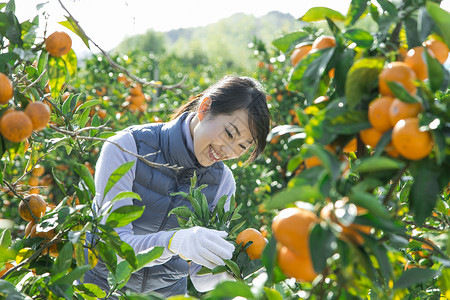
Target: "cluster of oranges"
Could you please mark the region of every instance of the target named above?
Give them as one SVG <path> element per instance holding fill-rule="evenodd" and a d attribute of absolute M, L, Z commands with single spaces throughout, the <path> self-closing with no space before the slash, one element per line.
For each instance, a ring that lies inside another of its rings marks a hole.
<path fill-rule="evenodd" d="M 46 243 L 53 239 L 55 235 L 55 233 L 53 229 L 45 231 L 41 229 L 38 225 L 39 220 L 45 215 L 47 209 L 47 205 L 45 201 L 41 195 L 37 194 L 30 194 L 21 201 L 19 205 L 19 214 L 24 220 L 28 222 L 25 229 L 25 237 L 30 238 L 36 237 L 40 237 L 44 239 L 44 243 Z M 43 251 L 44 256 L 47 252 L 50 256 L 58 257 L 57 244 L 53 244 Z"/>
<path fill-rule="evenodd" d="M 282 210 L 274 217 L 272 224 L 272 231 L 274 236 L 277 241 L 277 261 L 280 268 L 284 274 L 295 279 L 300 282 L 311 282 L 317 275 L 312 262 L 309 243 L 310 237 L 310 233 L 314 225 L 318 223 L 319 219 L 314 212 L 304 209 L 296 207 L 290 207 Z"/>
<path fill-rule="evenodd" d="M 125 99 L 125 101 L 122 106 L 127 107 L 132 111 L 138 111 L 143 112 L 147 110 L 148 106 L 147 102 L 151 100 L 150 96 L 143 93 L 141 85 L 138 83 L 134 83 L 123 74 L 121 72 L 118 76 L 117 81 L 125 85 L 125 87 L 129 87 L 129 95 Z"/>
<path fill-rule="evenodd" d="M 50 109 L 45 103 L 38 101 L 36 102 L 29 102 L 24 111 L 10 108 L 4 112 L 0 119 L 0 132 L 2 136 L 12 142 L 18 143 L 23 141 L 30 137 L 33 131 L 41 131 L 46 127 L 50 119 L 51 114 Z M 5 76 L 4 74 L 0 74 L 0 77 Z"/>
<path fill-rule="evenodd" d="M 364 130 L 360 132 L 361 139 L 365 144 L 375 148 L 384 133 L 392 129 L 391 142 L 384 150 L 391 156 L 396 157 L 400 155 L 405 158 L 411 160 L 419 160 L 428 156 L 431 152 L 433 148 L 433 140 L 430 132 L 422 130 L 419 125 L 418 115 L 424 110 L 420 102 L 413 103 L 405 102 L 395 97 L 387 83 L 393 81 L 401 84 L 410 94 L 415 95 L 417 91 L 416 80 L 424 80 L 428 78 L 428 69 L 426 61 L 424 57 L 424 52 L 428 51 L 429 55 L 436 58 L 441 63 L 445 62 L 447 58 L 449 50 L 447 46 L 442 42 L 437 40 L 428 40 L 421 46 L 410 49 L 406 54 L 404 61 L 397 61 L 389 63 L 382 71 L 379 75 L 379 90 L 380 96 L 369 103 L 368 114 L 368 118 L 372 127 Z"/>
<path fill-rule="evenodd" d="M 261 256 L 268 242 L 261 232 L 253 228 L 247 228 L 238 234 L 236 240 L 236 244 L 245 247 L 247 243 L 252 242 L 252 244 L 245 250 L 250 259 L 252 260 L 261 258 Z"/>
<path fill-rule="evenodd" d="M 322 49 L 328 48 L 336 46 L 336 39 L 332 36 L 324 35 L 315 39 L 312 44 L 305 44 L 303 43 L 296 45 L 290 57 L 291 63 L 294 67 L 304 58 L 308 55 Z M 328 74 L 330 78 L 333 78 L 335 74 L 334 68 L 330 70 Z"/>

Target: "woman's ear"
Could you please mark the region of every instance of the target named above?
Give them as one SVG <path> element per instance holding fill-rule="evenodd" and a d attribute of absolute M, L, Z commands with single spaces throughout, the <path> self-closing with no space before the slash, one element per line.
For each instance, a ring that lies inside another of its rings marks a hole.
<path fill-rule="evenodd" d="M 198 113 L 197 111 L 199 121 L 201 121 L 208 112 L 210 108 L 212 101 L 213 100 L 209 97 L 204 97 L 200 104 L 198 108 Z"/>

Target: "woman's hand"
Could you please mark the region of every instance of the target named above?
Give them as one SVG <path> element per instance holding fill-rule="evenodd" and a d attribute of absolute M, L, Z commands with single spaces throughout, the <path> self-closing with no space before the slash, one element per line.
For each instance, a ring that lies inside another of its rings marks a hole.
<path fill-rule="evenodd" d="M 184 259 L 191 260 L 196 263 L 202 265 L 211 269 L 219 265 L 225 265 L 223 259 L 231 259 L 235 246 L 224 239 L 228 234 L 224 231 L 220 231 L 197 226 L 191 228 L 178 230 L 173 236 L 169 245 L 169 249 Z"/>

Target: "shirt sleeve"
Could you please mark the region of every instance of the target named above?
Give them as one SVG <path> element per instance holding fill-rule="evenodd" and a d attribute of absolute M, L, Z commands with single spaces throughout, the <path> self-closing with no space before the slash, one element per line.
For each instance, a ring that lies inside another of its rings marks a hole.
<path fill-rule="evenodd" d="M 236 184 L 232 173 L 228 166 L 224 165 L 224 168 L 222 177 L 217 191 L 213 202 L 213 207 L 215 207 L 222 196 L 227 195 L 228 197 L 225 203 L 224 207 L 225 211 L 229 211 L 230 207 L 230 201 L 232 194 L 234 197 L 236 190 Z"/>
<path fill-rule="evenodd" d="M 121 192 L 126 191 L 132 191 L 133 183 L 135 178 L 136 162 L 132 167 L 109 191 L 105 196 L 104 190 L 110 176 L 118 167 L 127 162 L 133 161 L 137 161 L 136 156 L 121 150 L 117 145 L 132 153 L 137 153 L 135 141 L 131 133 L 124 131 L 120 131 L 114 136 L 109 138 L 104 144 L 96 165 L 95 179 L 96 193 L 93 206 L 98 215 L 103 215 L 101 222 L 104 225 L 108 216 L 105 211 L 114 197 Z M 133 227 L 131 223 L 115 229 L 121 239 L 132 247 L 136 254 L 149 248 L 155 246 L 161 246 L 165 248 L 160 258 L 152 262 L 148 266 L 162 264 L 168 261 L 174 254 L 168 249 L 169 241 L 174 232 L 166 231 L 143 235 L 134 235 Z M 114 203 L 111 212 L 120 207 L 128 205 L 133 205 L 133 200 L 130 198 L 125 198 Z"/>

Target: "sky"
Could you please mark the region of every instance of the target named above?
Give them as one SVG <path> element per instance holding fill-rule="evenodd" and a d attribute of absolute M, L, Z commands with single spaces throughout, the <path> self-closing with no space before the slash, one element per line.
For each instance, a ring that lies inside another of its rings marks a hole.
<path fill-rule="evenodd" d="M 150 29 L 158 31 L 167 31 L 180 28 L 203 26 L 210 24 L 239 12 L 261 16 L 275 10 L 285 13 L 289 13 L 298 19 L 312 7 L 322 6 L 334 9 L 345 15 L 352 0 L 228 0 L 224 1 L 204 0 L 161 0 L 157 1 L 151 0 L 60 0 L 63 4 L 80 24 L 90 38 L 106 51 L 110 50 L 119 44 L 125 37 L 143 33 Z M 66 11 L 62 10 L 58 0 L 16 0 L 16 14 L 20 22 L 33 18 L 44 11 L 48 12 L 48 19 L 41 18 L 42 29 L 37 34 L 42 37 L 45 23 L 47 27 L 47 35 L 54 31 L 67 31 L 71 36 L 75 53 L 89 51 L 79 38 L 57 22 L 65 20 Z M 450 0 L 443 0 L 441 6 L 450 12 Z M 35 6 L 40 3 L 47 3 L 42 10 L 38 12 Z M 91 47 L 93 52 L 99 52 L 95 47 Z"/>

